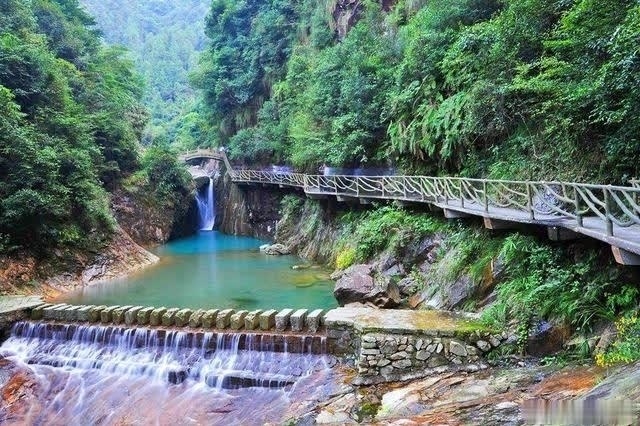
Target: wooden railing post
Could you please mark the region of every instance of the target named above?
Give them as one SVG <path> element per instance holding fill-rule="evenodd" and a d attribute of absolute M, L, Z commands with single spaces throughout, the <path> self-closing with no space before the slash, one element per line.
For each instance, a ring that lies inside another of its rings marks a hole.
<path fill-rule="evenodd" d="M 460 179 L 459 190 L 461 206 L 463 208 L 465 207 L 464 202 L 464 195 L 463 186 L 464 184 L 463 179 Z"/>
<path fill-rule="evenodd" d="M 489 202 L 487 190 L 487 181 L 485 180 L 482 181 L 483 193 L 484 211 L 488 213 L 489 209 Z"/>
<path fill-rule="evenodd" d="M 610 189 L 608 188 L 604 188 L 605 208 L 606 227 L 606 231 L 608 236 L 613 236 L 613 225 L 611 209 L 611 200 Z"/>
<path fill-rule="evenodd" d="M 577 224 L 579 227 L 583 227 L 583 217 L 581 211 L 581 196 L 576 185 L 573 187 L 574 191 L 574 196 L 575 212 Z"/>
<path fill-rule="evenodd" d="M 528 181 L 526 184 L 527 200 L 527 206 L 529 214 L 529 216 L 531 220 L 535 220 L 535 216 L 533 198 L 532 183 L 531 185 Z"/>
<path fill-rule="evenodd" d="M 448 204 L 449 197 L 448 196 L 448 180 L 445 178 L 443 181 L 444 185 L 443 186 L 444 192 L 444 196 L 445 204 Z"/>

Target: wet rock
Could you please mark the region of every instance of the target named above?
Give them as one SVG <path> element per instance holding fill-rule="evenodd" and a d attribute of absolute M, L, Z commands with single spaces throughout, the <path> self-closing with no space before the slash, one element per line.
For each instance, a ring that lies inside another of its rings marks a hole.
<path fill-rule="evenodd" d="M 80 322 L 89 322 L 90 320 L 91 310 L 95 308 L 95 305 L 90 305 L 86 306 L 83 306 L 78 309 L 76 316 L 77 316 L 77 320 Z"/>
<path fill-rule="evenodd" d="M 167 312 L 167 308 L 165 307 L 161 307 L 156 309 L 155 309 L 151 312 L 149 321 L 149 325 L 153 326 L 157 326 L 161 324 L 162 322 L 162 316 Z"/>
<path fill-rule="evenodd" d="M 261 330 L 269 330 L 275 327 L 275 319 L 277 312 L 278 311 L 272 310 L 268 310 L 262 313 L 261 313 L 259 317 L 260 327 Z"/>
<path fill-rule="evenodd" d="M 161 322 L 163 326 L 171 326 L 175 324 L 175 317 L 179 310 L 179 308 L 169 308 L 162 316 L 162 322 Z"/>
<path fill-rule="evenodd" d="M 230 319 L 233 314 L 234 314 L 235 310 L 231 309 L 226 309 L 219 312 L 216 319 L 216 328 L 219 329 L 224 329 L 228 327 L 230 323 Z"/>
<path fill-rule="evenodd" d="M 291 309 L 284 309 L 275 315 L 275 323 L 276 331 L 285 331 L 289 323 L 290 318 L 294 311 Z"/>
<path fill-rule="evenodd" d="M 132 305 L 127 305 L 129 306 L 124 306 L 117 309 L 112 312 L 112 323 L 118 325 L 124 323 L 124 320 L 125 312 L 133 307 Z"/>
<path fill-rule="evenodd" d="M 89 321 L 92 323 L 96 323 L 101 321 L 101 314 L 104 309 L 107 309 L 107 306 L 103 305 L 101 305 L 91 309 L 89 315 Z"/>
<path fill-rule="evenodd" d="M 356 422 L 348 415 L 356 404 L 356 397 L 352 392 L 337 399 L 325 407 L 318 415 L 315 420 L 317 424 L 355 424 Z"/>
<path fill-rule="evenodd" d="M 111 306 L 106 308 L 101 311 L 101 322 L 104 323 L 110 323 L 112 320 L 112 315 L 113 311 L 119 308 L 121 306 L 117 305 L 115 306 Z"/>
<path fill-rule="evenodd" d="M 305 320 L 306 326 L 309 332 L 314 333 L 320 329 L 321 325 L 321 321 L 323 317 L 324 311 L 323 309 L 316 309 L 307 315 Z"/>
<path fill-rule="evenodd" d="M 130 325 L 136 324 L 137 322 L 137 313 L 145 307 L 140 306 L 136 306 L 136 307 L 130 309 L 126 311 L 124 315 L 125 323 L 125 324 Z"/>
<path fill-rule="evenodd" d="M 216 309 L 212 309 L 205 312 L 202 318 L 202 326 L 207 329 L 214 328 L 216 324 L 217 316 L 220 310 Z"/>
<path fill-rule="evenodd" d="M 370 302 L 379 307 L 390 308 L 397 306 L 400 302 L 400 293 L 397 287 L 388 276 L 378 276 L 374 279 L 372 275 L 372 267 L 369 265 L 354 265 L 347 269 L 344 274 L 336 283 L 334 290 L 334 295 L 340 305 L 345 305 L 351 303 L 365 303 Z"/>
<path fill-rule="evenodd" d="M 256 310 L 249 312 L 245 317 L 244 323 L 245 321 L 244 328 L 247 330 L 254 330 L 258 328 L 260 323 L 259 320 L 259 316 L 262 312 L 262 310 Z"/>
<path fill-rule="evenodd" d="M 191 309 L 183 309 L 176 312 L 175 317 L 175 325 L 178 327 L 183 327 L 187 325 L 191 316 L 193 312 Z"/>
<path fill-rule="evenodd" d="M 138 311 L 137 316 L 137 324 L 144 325 L 148 325 L 150 321 L 150 316 L 153 311 L 156 307 L 147 307 Z"/>
<path fill-rule="evenodd" d="M 245 323 L 245 319 L 248 313 L 249 312 L 245 310 L 241 310 L 233 314 L 230 318 L 230 328 L 234 330 L 239 330 L 243 328 Z"/>
<path fill-rule="evenodd" d="M 291 249 L 282 244 L 277 243 L 277 244 L 270 245 L 265 247 L 263 246 L 261 247 L 261 251 L 268 255 L 272 255 L 276 256 L 281 255 L 287 255 L 291 254 Z"/>
<path fill-rule="evenodd" d="M 205 311 L 201 309 L 199 309 L 192 313 L 192 314 L 189 319 L 189 326 L 193 328 L 196 328 L 202 326 L 202 319 L 205 313 Z"/>
<path fill-rule="evenodd" d="M 526 352 L 531 355 L 536 356 L 545 356 L 556 352 L 562 349 L 564 342 L 570 337 L 570 330 L 567 328 L 559 325 L 555 325 L 546 321 L 540 321 L 532 327 L 526 345 Z"/>
<path fill-rule="evenodd" d="M 308 309 L 299 309 L 292 314 L 290 318 L 291 328 L 293 332 L 299 332 L 303 330 L 308 312 Z"/>

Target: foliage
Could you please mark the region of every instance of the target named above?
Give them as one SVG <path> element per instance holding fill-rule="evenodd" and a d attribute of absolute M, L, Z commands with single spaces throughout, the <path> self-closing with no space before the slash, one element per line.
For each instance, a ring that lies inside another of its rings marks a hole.
<path fill-rule="evenodd" d="M 527 335 L 533 319 L 550 319 L 562 322 L 584 332 L 588 332 L 591 326 L 599 320 L 613 320 L 618 313 L 628 311 L 634 308 L 640 295 L 635 286 L 625 283 L 618 268 L 597 266 L 603 261 L 595 258 L 592 252 L 576 262 L 563 250 L 538 242 L 535 238 L 514 234 L 504 239 L 499 257 L 506 266 L 506 277 L 497 287 L 498 301 L 485 314 L 485 319 L 489 321 L 500 320 L 504 323 L 512 319 L 518 321 L 523 337 Z"/>
<path fill-rule="evenodd" d="M 316 170 L 321 163 L 332 166 L 397 164 L 410 171 L 516 178 L 591 180 L 622 183 L 640 172 L 637 161 L 640 129 L 638 122 L 640 59 L 637 49 L 640 6 L 632 0 L 599 1 L 503 0 L 426 1 L 400 0 L 386 11 L 375 1 L 359 2 L 351 20 L 346 25 L 347 9 L 338 2 L 234 2 L 215 1 L 207 26 L 210 43 L 202 61 L 198 85 L 204 92 L 203 111 L 220 130 L 217 136 L 208 135 L 214 143 L 229 144 L 232 157 L 249 162 L 288 162 L 303 169 Z M 267 16 L 274 24 L 265 26 Z"/>
<path fill-rule="evenodd" d="M 390 206 L 386 206 L 362 213 L 347 213 L 342 218 L 342 222 L 347 229 L 351 228 L 353 232 L 346 232 L 345 236 L 355 249 L 355 260 L 361 262 L 371 259 L 374 255 L 386 250 L 397 252 L 406 246 L 409 240 L 437 232 L 443 225 L 437 220 L 427 215 L 412 213 L 402 209 Z"/>
<path fill-rule="evenodd" d="M 210 2 L 203 0 L 183 0 L 178 2 L 171 0 L 137 1 L 115 0 L 81 0 L 82 5 L 94 16 L 107 44 L 114 46 L 123 46 L 127 48 L 138 72 L 144 77 L 146 88 L 138 97 L 150 111 L 150 121 L 144 132 L 144 141 L 146 145 L 157 138 L 165 138 L 172 141 L 177 140 L 180 144 L 193 148 L 206 138 L 206 124 L 198 117 L 198 121 L 202 126 L 202 130 L 194 130 L 192 124 L 196 115 L 200 116 L 200 109 L 195 100 L 195 92 L 189 83 L 189 74 L 197 65 L 198 57 L 205 46 L 204 21 Z M 191 129 L 188 134 L 185 127 Z"/>
<path fill-rule="evenodd" d="M 184 164 L 178 160 L 177 153 L 168 146 L 155 144 L 145 150 L 142 160 L 142 173 L 144 174 L 150 190 L 155 193 L 155 197 L 164 207 L 172 207 L 185 208 L 183 200 L 191 194 L 191 188 L 192 180 Z"/>
<path fill-rule="evenodd" d="M 615 324 L 617 332 L 616 340 L 608 350 L 604 353 L 600 353 L 596 355 L 596 364 L 602 367 L 608 367 L 618 364 L 629 363 L 640 359 L 640 323 L 636 312 L 623 316 L 618 319 Z"/>
<path fill-rule="evenodd" d="M 81 247 L 98 245 L 108 237 L 115 224 L 109 210 L 107 188 L 116 185 L 119 180 L 137 169 L 137 141 L 146 117 L 138 102 L 141 83 L 120 51 L 101 47 L 92 19 L 80 7 L 76 0 L 40 0 L 31 2 L 3 2 L 0 32 L 0 164 L 0 232 L 3 250 L 25 248 L 44 254 L 49 248 L 61 246 Z"/>
<path fill-rule="evenodd" d="M 339 270 L 343 270 L 351 266 L 355 263 L 356 257 L 356 250 L 351 247 L 346 247 L 339 251 L 336 260 L 336 268 Z"/>

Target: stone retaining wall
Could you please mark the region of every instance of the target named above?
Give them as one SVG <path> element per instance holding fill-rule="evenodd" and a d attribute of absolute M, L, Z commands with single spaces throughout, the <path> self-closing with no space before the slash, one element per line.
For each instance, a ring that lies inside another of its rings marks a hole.
<path fill-rule="evenodd" d="M 358 375 L 354 381 L 355 384 L 372 384 L 384 382 L 407 380 L 449 370 L 476 371 L 485 367 L 484 356 L 499 346 L 506 336 L 483 329 L 475 321 L 446 312 L 339 308 L 329 312 L 326 319 L 328 343 L 330 353 L 349 356 L 355 359 Z"/>
<path fill-rule="evenodd" d="M 310 311 L 306 309 L 284 309 L 280 311 L 272 310 L 256 310 L 252 311 L 227 309 L 198 310 L 160 307 L 124 306 L 97 306 L 93 305 L 83 306 L 63 304 L 43 304 L 32 309 L 30 317 L 33 320 L 40 320 L 70 323 L 75 322 L 82 322 L 121 325 L 142 325 L 172 327 L 185 327 L 236 331 L 243 330 L 255 330 L 283 332 L 316 333 L 323 330 L 325 312 L 321 309 Z"/>

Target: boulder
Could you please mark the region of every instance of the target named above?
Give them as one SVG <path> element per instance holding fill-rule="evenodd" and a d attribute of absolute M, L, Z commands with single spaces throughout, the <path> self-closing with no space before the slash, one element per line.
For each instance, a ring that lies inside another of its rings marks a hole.
<path fill-rule="evenodd" d="M 372 267 L 369 265 L 354 265 L 344 271 L 343 275 L 336 283 L 334 290 L 334 295 L 340 305 L 343 306 L 350 303 L 365 303 L 370 302 L 379 307 L 389 308 L 397 306 L 400 302 L 400 293 L 397 287 L 388 276 L 372 276 Z"/>
<path fill-rule="evenodd" d="M 291 249 L 288 247 L 282 244 L 277 243 L 272 245 L 266 246 L 261 246 L 261 249 L 265 254 L 270 255 L 287 255 L 291 254 Z"/>

